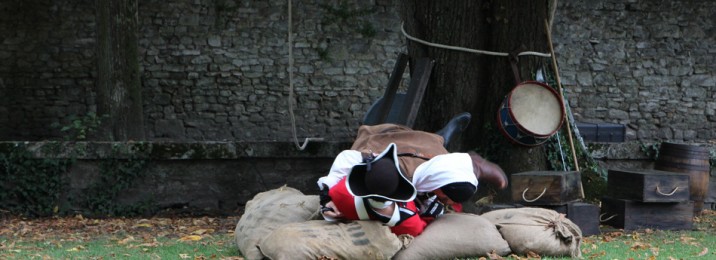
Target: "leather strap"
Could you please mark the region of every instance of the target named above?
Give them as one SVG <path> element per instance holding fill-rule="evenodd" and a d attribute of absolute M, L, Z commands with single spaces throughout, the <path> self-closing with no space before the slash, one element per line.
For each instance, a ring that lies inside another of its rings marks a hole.
<path fill-rule="evenodd" d="M 510 53 L 509 58 L 509 59 L 513 73 L 514 78 L 516 83 L 514 84 L 518 84 L 522 82 L 521 79 L 518 67 L 519 57 L 518 57 L 516 52 L 514 53 Z"/>
<path fill-rule="evenodd" d="M 400 153 L 396 155 L 399 157 L 405 157 L 405 156 L 417 158 L 422 159 L 426 161 L 431 159 L 436 156 L 434 155 L 419 153 Z M 374 158 L 372 158 L 373 155 L 369 153 L 364 152 L 360 152 L 363 158 L 363 163 L 366 163 L 366 161 L 370 161 Z"/>
<path fill-rule="evenodd" d="M 420 153 L 400 153 L 396 155 L 399 157 L 407 156 L 421 159 L 426 160 L 426 161 L 431 159 L 436 156 L 434 155 L 428 155 Z"/>

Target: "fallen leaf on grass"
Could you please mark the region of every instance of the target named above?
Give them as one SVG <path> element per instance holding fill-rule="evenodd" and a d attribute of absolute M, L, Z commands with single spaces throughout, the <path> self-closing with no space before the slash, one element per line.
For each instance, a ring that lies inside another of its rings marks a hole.
<path fill-rule="evenodd" d="M 2 241 L 1 243 L 0 241 L 0 250 L 5 250 L 11 248 L 13 248 L 15 245 L 15 241 L 14 241 L 9 244 L 5 244 L 6 241 Z"/>
<path fill-rule="evenodd" d="M 602 236 L 602 241 L 605 242 L 609 242 L 614 239 L 618 237 L 620 237 L 624 234 L 621 232 L 608 232 Z"/>
<path fill-rule="evenodd" d="M 134 240 L 134 237 L 130 236 L 128 237 L 117 242 L 117 243 L 121 245 L 126 244 L 129 242 Z"/>
<path fill-rule="evenodd" d="M 589 255 L 588 258 L 591 259 L 598 259 L 606 255 L 606 251 L 599 251 L 601 252 L 597 252 Z"/>
<path fill-rule="evenodd" d="M 152 242 L 150 243 L 143 243 L 136 246 L 132 246 L 131 248 L 139 247 L 143 249 L 146 249 L 146 247 L 157 247 L 161 245 L 157 242 Z"/>
<path fill-rule="evenodd" d="M 198 235 L 187 235 L 189 236 L 185 236 L 179 239 L 181 241 L 196 241 L 201 240 L 202 237 Z"/>
<path fill-rule="evenodd" d="M 643 243 L 639 242 L 634 242 L 630 248 L 633 250 L 638 250 L 650 248 L 650 245 L 648 244 Z"/>
<path fill-rule="evenodd" d="M 651 247 L 650 249 L 652 253 L 653 256 L 658 256 L 659 254 L 659 248 L 657 247 Z"/>
<path fill-rule="evenodd" d="M 84 247 L 82 246 L 78 246 L 74 247 L 70 249 L 69 249 L 65 251 L 72 252 L 77 252 L 84 249 Z"/>
<path fill-rule="evenodd" d="M 191 233 L 195 235 L 202 235 L 208 233 L 213 233 L 214 231 L 214 229 L 198 229 Z"/>
<path fill-rule="evenodd" d="M 640 240 L 641 238 L 640 234 L 638 233 L 635 233 L 631 234 L 632 239 L 635 240 Z"/>
<path fill-rule="evenodd" d="M 709 251 L 708 248 L 704 248 L 699 254 L 696 255 L 699 257 L 706 255 L 708 252 Z"/>
<path fill-rule="evenodd" d="M 179 257 L 182 259 L 188 259 L 189 257 L 189 255 L 187 254 L 179 254 Z"/>
<path fill-rule="evenodd" d="M 135 225 L 134 224 L 133 228 L 137 228 L 142 227 L 149 228 L 153 227 L 153 225 L 149 223 L 140 223 Z"/>
<path fill-rule="evenodd" d="M 528 258 L 532 258 L 541 259 L 540 255 L 537 253 L 532 251 L 528 251 L 526 255 L 527 255 Z"/>
<path fill-rule="evenodd" d="M 697 246 L 699 245 L 698 241 L 695 238 L 687 236 L 682 236 L 678 239 L 680 239 L 681 243 L 686 244 Z"/>
<path fill-rule="evenodd" d="M 494 249 L 493 251 L 489 252 L 487 255 L 491 260 L 498 259 L 504 259 L 496 253 Z"/>

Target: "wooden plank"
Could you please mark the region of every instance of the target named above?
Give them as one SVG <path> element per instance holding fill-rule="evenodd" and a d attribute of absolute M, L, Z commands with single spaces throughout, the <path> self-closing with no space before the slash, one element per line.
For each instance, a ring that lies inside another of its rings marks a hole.
<path fill-rule="evenodd" d="M 403 74 L 407 65 L 408 61 L 408 55 L 404 53 L 399 53 L 393 70 L 389 79 L 388 85 L 382 98 L 383 99 L 378 111 L 378 119 L 377 123 L 386 123 L 389 114 L 392 109 L 396 93 L 402 80 Z"/>
<path fill-rule="evenodd" d="M 411 74 L 411 78 L 406 98 L 406 102 L 403 104 L 399 118 L 402 122 L 399 123 L 412 128 L 417 117 L 418 111 L 431 75 L 434 64 L 434 61 L 425 57 L 418 58 Z"/>

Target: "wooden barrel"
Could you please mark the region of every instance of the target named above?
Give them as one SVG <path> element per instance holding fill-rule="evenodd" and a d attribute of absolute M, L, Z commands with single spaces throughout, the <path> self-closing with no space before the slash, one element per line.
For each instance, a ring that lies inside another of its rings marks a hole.
<path fill-rule="evenodd" d="M 654 169 L 657 170 L 682 173 L 688 173 L 690 178 L 690 198 L 694 203 L 694 212 L 698 214 L 703 210 L 704 205 L 704 201 L 708 192 L 709 178 L 710 173 L 709 152 L 707 148 L 695 145 L 679 144 L 665 142 L 661 144 L 658 157 L 655 163 Z"/>

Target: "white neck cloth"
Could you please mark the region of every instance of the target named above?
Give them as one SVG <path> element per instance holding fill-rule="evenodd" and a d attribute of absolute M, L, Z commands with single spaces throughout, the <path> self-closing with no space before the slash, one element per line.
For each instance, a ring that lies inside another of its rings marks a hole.
<path fill-rule="evenodd" d="M 472 160 L 467 153 L 450 153 L 436 156 L 417 167 L 413 175 L 413 184 L 418 192 L 431 192 L 449 183 L 462 182 L 467 182 L 477 186 L 478 182 L 473 170 Z"/>

